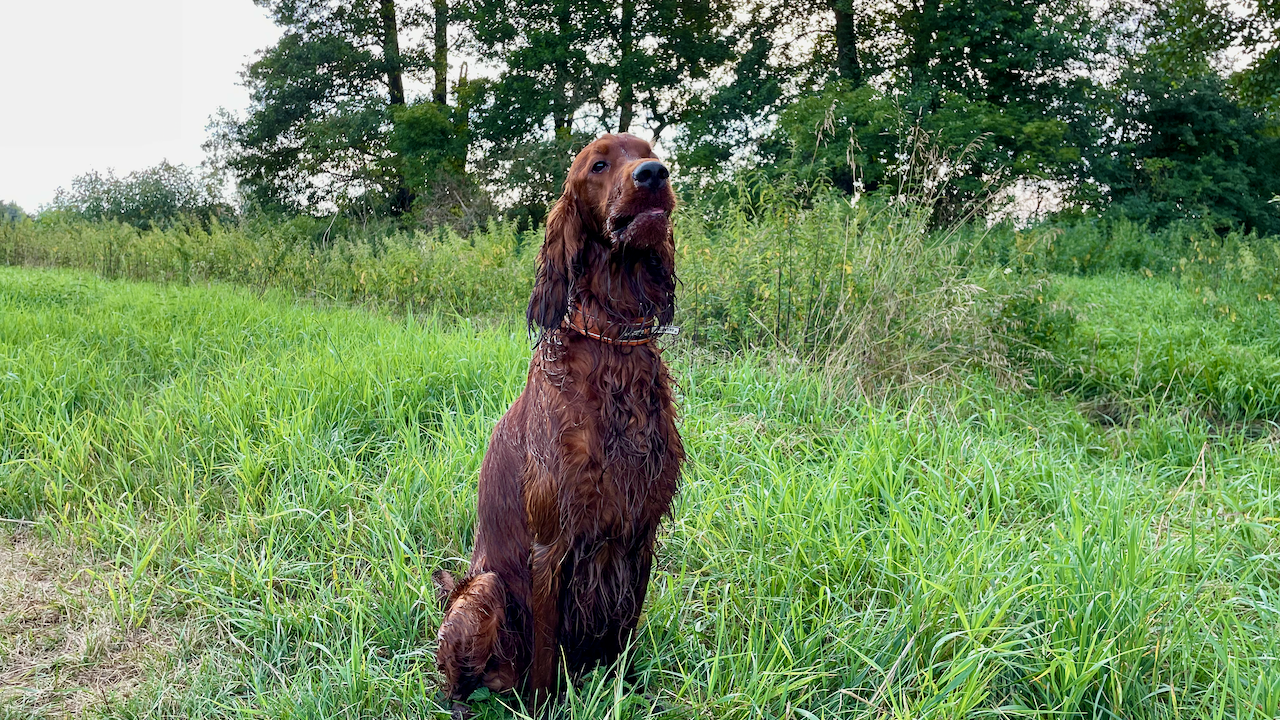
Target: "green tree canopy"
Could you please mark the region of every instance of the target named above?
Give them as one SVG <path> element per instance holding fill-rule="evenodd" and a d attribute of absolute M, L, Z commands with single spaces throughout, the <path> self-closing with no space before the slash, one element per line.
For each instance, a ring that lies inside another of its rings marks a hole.
<path fill-rule="evenodd" d="M 59 188 L 47 210 L 64 213 L 91 220 L 107 220 L 121 222 L 143 229 L 168 226 L 180 221 L 193 221 L 207 225 L 215 220 L 232 217 L 233 211 L 223 199 L 220 180 L 214 175 L 200 172 L 189 167 L 163 162 L 157 166 L 118 177 L 111 170 L 104 174 L 95 171 L 76 177 L 69 188 Z"/>
<path fill-rule="evenodd" d="M 4 201 L 0 201 L 0 221 L 15 222 L 28 217 L 21 207 L 15 203 Z"/>
<path fill-rule="evenodd" d="M 256 0 L 284 30 L 283 37 L 248 66 L 243 77 L 251 92 L 251 107 L 245 119 L 222 116 L 212 146 L 238 177 L 248 200 L 263 207 L 309 209 L 361 200 L 368 207 L 382 206 L 397 214 L 408 211 L 427 170 L 461 169 L 466 159 L 466 115 L 445 104 L 449 7 L 439 0 L 429 10 L 416 4 L 405 8 L 393 0 L 363 0 L 354 3 L 325 0 Z M 425 81 L 433 76 L 432 95 L 415 100 L 406 94 L 405 79 Z M 426 38 L 419 45 L 405 46 L 400 38 L 409 35 Z"/>
<path fill-rule="evenodd" d="M 1114 204 L 1159 224 L 1182 214 L 1259 228 L 1271 227 L 1274 187 L 1263 161 L 1270 163 L 1280 81 L 1278 0 L 1116 0 L 1111 4 L 1072 0 L 756 0 L 746 5 L 725 0 L 453 0 L 257 0 L 285 30 L 280 42 L 263 52 L 244 72 L 253 102 L 244 118 L 224 117 L 212 146 L 236 174 L 251 205 L 310 211 L 362 207 L 427 222 L 491 212 L 495 204 L 531 223 L 540 222 L 575 151 L 599 132 L 648 129 L 673 148 L 686 180 L 709 185 L 752 167 L 850 191 L 871 191 L 901 177 L 921 132 L 964 159 L 946 163 L 948 193 L 938 204 L 964 207 L 1001 177 L 1043 183 L 1082 209 Z M 452 86 L 448 76 L 450 51 L 467 58 Z M 447 198 L 443 213 L 422 209 Z"/>
<path fill-rule="evenodd" d="M 934 0 L 871 5 L 844 0 L 777 0 L 746 28 L 755 36 L 741 54 L 733 79 L 719 88 L 708 111 L 689 123 L 682 139 L 682 157 L 693 166 L 712 166 L 744 151 L 771 165 L 793 160 L 809 171 L 829 175 L 837 185 L 851 190 L 853 179 L 846 155 L 854 155 L 872 189 L 888 168 L 889 158 L 907 130 L 919 124 L 960 145 L 985 136 L 984 151 L 971 155 L 968 174 L 978 185 L 995 172 L 1071 181 L 1080 174 L 1083 150 L 1092 142 L 1091 81 L 1083 70 L 1102 48 L 1103 39 L 1090 6 L 1077 0 Z M 814 37 L 812 57 L 795 51 L 796 38 Z M 774 123 L 778 118 L 777 133 L 760 132 Z"/>
<path fill-rule="evenodd" d="M 1217 224 L 1237 226 L 1267 233 L 1280 233 L 1280 207 L 1268 201 L 1280 190 L 1280 141 L 1265 117 L 1228 96 L 1224 79 L 1212 74 L 1179 78 L 1167 77 L 1158 72 L 1132 72 L 1125 74 L 1125 91 L 1116 106 L 1115 118 L 1119 132 L 1095 161 L 1094 178 L 1104 186 L 1107 199 L 1131 217 L 1159 226 L 1179 218 L 1203 218 Z"/>
<path fill-rule="evenodd" d="M 546 204 L 555 193 L 574 152 L 597 133 L 636 130 L 642 123 L 657 136 L 685 122 L 701 108 L 714 85 L 714 74 L 733 59 L 734 41 L 728 34 L 736 5 L 728 0 L 614 0 L 610 2 L 575 0 L 536 0 L 515 4 L 493 0 L 477 0 L 468 6 L 468 23 L 477 55 L 500 59 L 502 65 L 494 76 L 478 86 L 475 131 L 485 145 L 486 161 L 482 167 L 491 183 L 516 211 L 538 221 Z"/>

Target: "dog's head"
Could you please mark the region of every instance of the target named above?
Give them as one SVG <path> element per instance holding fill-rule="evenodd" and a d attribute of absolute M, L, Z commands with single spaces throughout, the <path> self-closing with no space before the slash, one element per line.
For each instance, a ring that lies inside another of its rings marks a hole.
<path fill-rule="evenodd" d="M 653 257 L 658 267 L 671 276 L 674 253 L 671 218 L 677 200 L 669 182 L 669 170 L 657 157 L 648 142 L 629 134 L 607 134 L 595 140 L 576 156 L 565 182 L 563 194 L 549 215 L 545 242 L 539 255 L 539 269 L 528 312 L 529 325 L 549 330 L 559 326 L 565 314 L 570 293 L 592 266 L 610 262 L 621 263 L 624 257 Z M 674 310 L 659 309 L 665 315 Z"/>

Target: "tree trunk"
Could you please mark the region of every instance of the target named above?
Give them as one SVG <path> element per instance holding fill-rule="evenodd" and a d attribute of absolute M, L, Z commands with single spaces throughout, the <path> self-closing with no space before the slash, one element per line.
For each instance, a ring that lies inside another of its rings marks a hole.
<path fill-rule="evenodd" d="M 835 17 L 834 37 L 837 51 L 837 70 L 840 77 L 852 81 L 856 87 L 865 82 L 857 48 L 857 26 L 850 0 L 832 0 L 831 4 Z"/>
<path fill-rule="evenodd" d="M 572 32 L 569 0 L 559 0 L 557 16 L 557 28 L 560 57 L 555 61 L 556 87 L 559 91 L 559 97 L 553 100 L 553 120 L 557 136 L 566 135 L 572 122 L 572 112 L 569 98 L 570 92 L 569 88 L 570 82 L 568 62 L 570 47 L 570 33 Z"/>
<path fill-rule="evenodd" d="M 381 0 L 380 13 L 383 29 L 383 46 L 390 100 L 391 105 L 405 105 L 402 64 L 399 47 L 396 11 L 394 0 Z"/>
<path fill-rule="evenodd" d="M 434 84 L 433 102 L 443 106 L 447 101 L 448 45 L 447 35 L 449 19 L 449 9 L 447 0 L 433 0 L 434 18 L 434 46 L 433 65 L 435 85 Z"/>
<path fill-rule="evenodd" d="M 622 8 L 619 43 L 620 55 L 617 80 L 619 85 L 619 117 L 618 132 L 623 133 L 629 131 L 633 119 L 634 109 L 634 82 L 629 61 L 632 55 L 634 14 L 634 0 L 622 0 Z"/>
<path fill-rule="evenodd" d="M 389 92 L 389 101 L 392 108 L 405 105 L 405 96 L 403 84 L 403 69 L 399 47 L 396 11 L 394 0 L 381 0 L 379 11 L 383 28 L 383 48 Z M 395 189 L 392 195 L 390 211 L 393 216 L 400 216 L 411 209 L 414 199 L 414 194 L 407 186 L 398 162 L 392 164 Z"/>

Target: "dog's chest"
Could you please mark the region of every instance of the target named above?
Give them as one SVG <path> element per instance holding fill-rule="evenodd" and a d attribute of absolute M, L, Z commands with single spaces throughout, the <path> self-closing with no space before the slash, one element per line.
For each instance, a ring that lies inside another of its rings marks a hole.
<path fill-rule="evenodd" d="M 607 362 L 595 367 L 575 364 L 557 364 L 559 382 L 552 385 L 545 427 L 552 435 L 557 458 L 547 458 L 545 479 L 555 485 L 561 528 L 577 535 L 622 536 L 648 532 L 667 511 L 675 492 L 683 451 L 674 423 L 674 410 L 667 372 L 656 357 L 646 364 L 642 358 L 628 358 L 634 362 Z"/>

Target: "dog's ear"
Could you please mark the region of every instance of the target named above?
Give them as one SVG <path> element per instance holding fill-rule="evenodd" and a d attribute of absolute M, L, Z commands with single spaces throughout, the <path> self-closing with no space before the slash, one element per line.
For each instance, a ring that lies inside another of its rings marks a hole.
<path fill-rule="evenodd" d="M 660 247 L 660 251 L 657 256 L 662 271 L 654 280 L 665 296 L 658 315 L 658 322 L 663 325 L 669 325 L 674 322 L 676 310 L 676 289 L 678 280 L 675 271 L 675 255 L 674 228 L 669 223 L 667 231 L 667 241 Z"/>
<path fill-rule="evenodd" d="M 538 256 L 538 266 L 534 287 L 527 310 L 527 319 L 530 330 L 540 328 L 543 332 L 552 330 L 560 325 L 566 313 L 570 292 L 576 278 L 578 257 L 586 240 L 586 210 L 582 202 L 566 183 L 565 192 L 552 210 L 548 219 L 545 240 Z"/>

